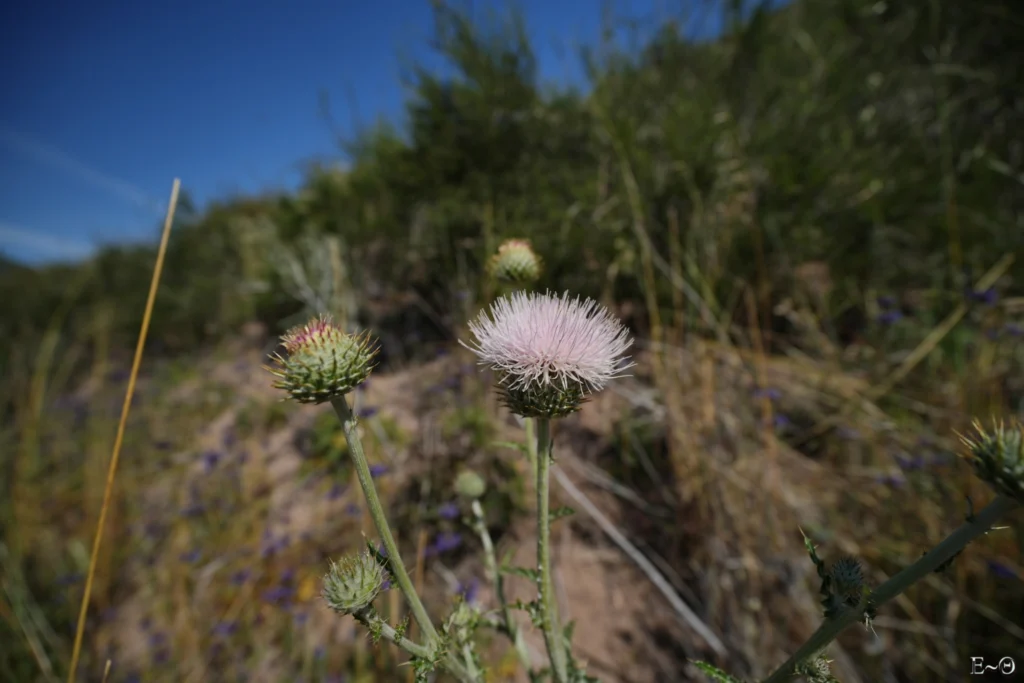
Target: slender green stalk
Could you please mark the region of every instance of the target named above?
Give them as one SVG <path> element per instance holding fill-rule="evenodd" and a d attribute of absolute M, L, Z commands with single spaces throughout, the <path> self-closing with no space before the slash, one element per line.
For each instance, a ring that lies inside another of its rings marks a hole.
<path fill-rule="evenodd" d="M 340 396 L 331 399 L 331 403 L 341 421 L 357 476 L 367 501 L 372 519 L 383 542 L 396 580 L 400 589 L 408 601 L 413 615 L 420 627 L 429 645 L 434 646 L 439 640 L 437 632 L 417 593 L 400 557 L 398 546 L 390 530 L 384 510 L 376 491 L 357 429 L 357 421 L 345 397 Z"/>
<path fill-rule="evenodd" d="M 473 500 L 471 505 L 474 516 L 474 527 L 481 540 L 484 547 L 484 558 L 486 571 L 494 587 L 496 597 L 501 608 L 502 622 L 501 627 L 513 642 L 516 651 L 521 664 L 529 671 L 532 667 L 532 662 L 521 631 L 514 619 L 504 591 L 504 581 L 498 567 L 494 545 L 486 525 L 482 507 L 478 500 Z"/>
<path fill-rule="evenodd" d="M 528 460 L 530 475 L 533 479 L 533 484 L 536 485 L 537 448 L 537 442 L 534 435 L 534 419 L 528 417 L 524 419 L 524 426 L 526 438 Z"/>
<path fill-rule="evenodd" d="M 868 598 L 874 607 L 878 607 L 899 595 L 916 582 L 924 578 L 953 557 L 971 541 L 989 531 L 996 520 L 1019 505 L 1014 499 L 1000 496 L 961 526 L 920 559 L 891 578 L 871 593 Z M 798 665 L 817 654 L 829 644 L 846 628 L 862 618 L 862 609 L 850 608 L 824 623 L 784 664 L 767 678 L 763 683 L 779 683 L 792 677 L 794 670 Z"/>
<path fill-rule="evenodd" d="M 550 551 L 550 503 L 549 496 L 552 443 L 550 431 L 550 419 L 540 418 L 537 425 L 536 472 L 537 515 L 538 533 L 537 557 L 539 573 L 538 585 L 542 620 L 542 628 L 551 663 L 553 683 L 568 683 L 566 653 L 553 587 Z"/>
<path fill-rule="evenodd" d="M 480 674 L 475 662 L 471 646 L 468 643 L 463 645 L 462 650 L 464 659 L 466 663 L 466 668 L 468 676 L 474 681 L 479 680 Z"/>

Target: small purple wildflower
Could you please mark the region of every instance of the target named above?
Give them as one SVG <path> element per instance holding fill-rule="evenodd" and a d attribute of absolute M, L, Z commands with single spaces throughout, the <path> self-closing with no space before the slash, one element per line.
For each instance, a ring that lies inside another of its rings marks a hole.
<path fill-rule="evenodd" d="M 290 599 L 293 595 L 294 591 L 291 587 L 285 586 L 277 586 L 263 591 L 262 596 L 263 600 L 272 604 L 281 605 Z"/>
<path fill-rule="evenodd" d="M 462 545 L 462 535 L 456 532 L 444 531 L 436 536 L 434 542 L 427 551 L 427 555 L 440 554 L 456 549 Z"/>
<path fill-rule="evenodd" d="M 197 549 L 180 554 L 180 560 L 187 563 L 194 563 L 198 561 L 201 557 L 201 552 Z"/>
<path fill-rule="evenodd" d="M 785 429 L 791 424 L 791 420 L 785 415 L 780 413 L 776 413 L 773 417 L 773 424 L 776 429 Z"/>
<path fill-rule="evenodd" d="M 987 563 L 989 569 L 992 574 L 999 578 L 1009 579 L 1018 578 L 1018 574 L 1011 568 L 999 562 L 990 559 Z"/>
<path fill-rule="evenodd" d="M 225 622 L 220 622 L 215 626 L 213 631 L 215 636 L 222 637 L 229 637 L 236 632 L 238 625 L 236 621 L 229 621 Z"/>
<path fill-rule="evenodd" d="M 878 322 L 883 325 L 892 325 L 899 321 L 904 317 L 902 312 L 897 310 L 888 310 L 878 316 Z"/>
<path fill-rule="evenodd" d="M 240 586 L 246 583 L 251 576 L 251 572 L 247 569 L 243 569 L 235 572 L 232 576 L 230 580 L 232 584 L 236 586 Z"/>
<path fill-rule="evenodd" d="M 370 466 L 369 470 L 370 470 L 371 477 L 376 478 L 381 476 L 388 472 L 388 466 L 381 464 L 375 464 Z"/>
<path fill-rule="evenodd" d="M 474 577 L 466 584 L 459 584 L 457 591 L 457 593 L 463 597 L 467 603 L 471 604 L 475 603 L 479 589 L 480 582 L 478 578 Z"/>
<path fill-rule="evenodd" d="M 995 305 L 998 301 L 998 292 L 993 288 L 989 288 L 985 290 L 972 290 L 970 294 L 971 300 L 984 305 L 989 306 Z"/>
<path fill-rule="evenodd" d="M 1024 336 L 1024 326 L 1014 323 L 1007 323 L 1005 327 L 1005 332 L 1010 336 L 1017 337 Z"/>
<path fill-rule="evenodd" d="M 350 516 L 355 517 L 361 516 L 362 510 L 358 504 L 354 503 L 349 503 L 345 508 L 345 513 Z"/>
<path fill-rule="evenodd" d="M 366 406 L 359 409 L 357 413 L 357 417 L 364 419 L 368 419 L 372 417 L 378 413 L 378 408 L 374 406 Z"/>
<path fill-rule="evenodd" d="M 780 399 L 782 395 L 778 389 L 771 387 L 764 388 L 758 388 L 753 393 L 754 398 L 759 399 L 767 399 L 771 401 L 776 401 Z"/>
<path fill-rule="evenodd" d="M 328 493 L 328 499 L 332 500 L 336 500 L 340 498 L 344 493 L 345 487 L 338 483 L 335 483 L 331 488 Z"/>
<path fill-rule="evenodd" d="M 451 520 L 459 518 L 460 512 L 457 504 L 453 502 L 449 502 L 440 506 L 437 511 L 438 515 L 441 519 Z"/>
<path fill-rule="evenodd" d="M 207 471 L 213 471 L 221 458 L 221 453 L 214 451 L 208 451 L 203 454 L 203 460 Z"/>

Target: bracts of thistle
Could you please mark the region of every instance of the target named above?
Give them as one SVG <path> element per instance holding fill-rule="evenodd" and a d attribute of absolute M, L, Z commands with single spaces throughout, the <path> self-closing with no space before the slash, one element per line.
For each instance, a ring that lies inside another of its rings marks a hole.
<path fill-rule="evenodd" d="M 290 330 L 281 338 L 286 354 L 272 356 L 273 365 L 267 368 L 276 378 L 274 386 L 285 391 L 295 401 L 305 404 L 319 404 L 330 402 L 342 423 L 354 470 L 368 504 L 369 511 L 386 552 L 387 568 L 408 602 L 413 616 L 427 641 L 423 646 L 406 639 L 402 633 L 385 624 L 374 612 L 371 604 L 383 585 L 386 573 L 374 557 L 366 554 L 346 558 L 332 566 L 324 581 L 324 597 L 330 607 L 341 614 L 350 614 L 370 627 L 376 637 L 386 637 L 413 654 L 418 664 L 441 665 L 466 682 L 477 680 L 458 659 L 446 653 L 444 644 L 415 589 L 403 562 L 375 487 L 357 428 L 357 421 L 345 396 L 367 380 L 374 366 L 378 350 L 367 334 L 351 335 L 333 323 L 329 316 L 320 316 L 307 324 Z"/>
<path fill-rule="evenodd" d="M 498 374 L 497 389 L 503 402 L 512 412 L 525 418 L 537 420 L 536 492 L 538 533 L 537 610 L 551 664 L 552 678 L 557 683 L 568 683 L 570 674 L 577 674 L 559 619 L 553 592 L 550 552 L 550 529 L 549 470 L 552 458 L 551 420 L 571 415 L 590 397 L 631 366 L 625 355 L 632 342 L 625 327 L 603 307 L 591 300 L 570 299 L 567 293 L 562 296 L 518 292 L 500 298 L 470 323 L 469 328 L 475 339 L 471 344 L 460 343 L 478 356 L 480 364 L 488 366 Z"/>

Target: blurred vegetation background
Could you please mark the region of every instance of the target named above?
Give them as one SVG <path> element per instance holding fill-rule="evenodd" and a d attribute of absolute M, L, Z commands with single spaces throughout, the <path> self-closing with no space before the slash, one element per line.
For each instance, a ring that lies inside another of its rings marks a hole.
<path fill-rule="evenodd" d="M 866 387 L 840 406 L 820 399 L 774 416 L 782 440 L 807 459 L 835 464 L 834 480 L 845 481 L 844 466 L 876 466 L 878 455 L 851 456 L 833 445 L 852 429 L 851 404 L 872 404 L 858 427 L 876 455 L 895 430 L 941 442 L 971 419 L 1024 414 L 1024 68 L 1024 6 L 1012 0 L 798 0 L 780 7 L 730 4 L 724 36 L 703 42 L 683 38 L 683 16 L 665 18 L 649 41 L 636 42 L 641 26 L 608 22 L 605 42 L 582 49 L 590 83 L 586 92 L 539 83 L 530 44 L 517 17 L 492 25 L 450 6 L 436 5 L 435 47 L 451 64 L 450 76 L 411 67 L 406 126 L 375 126 L 343 144 L 349 163 L 310 166 L 300 192 L 286 195 L 229 197 L 200 211 L 185 198 L 178 208 L 144 361 L 169 377 L 187 376 L 201 354 L 237 339 L 248 322 L 276 335 L 314 310 L 327 310 L 382 337 L 386 371 L 430 360 L 490 294 L 482 265 L 504 237 L 529 238 L 547 264 L 540 288 L 578 292 L 615 307 L 654 353 L 704 342 L 747 356 L 787 358 Z M 77 548 L 89 547 L 101 480 L 109 420 L 82 436 L 74 416 L 52 402 L 86 382 L 123 390 L 104 373 L 126 365 L 135 343 L 155 258 L 155 246 L 109 247 L 85 263 L 32 268 L 0 263 L 0 362 L 3 376 L 4 598 L 0 599 L 0 674 L 11 680 L 53 680 L 38 672 L 66 663 L 77 596 L 51 604 Z M 1019 542 L 1009 534 L 998 551 L 957 566 L 954 593 L 931 590 L 912 596 L 922 622 L 943 622 L 937 631 L 897 632 L 892 664 L 859 671 L 864 680 L 962 680 L 971 654 L 1024 655 L 1019 617 L 1024 609 Z M 843 524 L 876 542 L 875 565 L 892 571 L 899 563 L 880 549 L 894 538 L 912 558 L 924 515 L 962 516 L 966 471 L 955 468 L 914 489 L 898 512 L 876 500 L 846 511 Z M 681 490 L 696 459 L 668 425 L 660 433 Z M 157 410 L 137 409 L 140 439 L 175 438 L 184 432 Z M 744 649 L 735 673 L 762 672 L 785 652 L 774 645 Z M 962 617 L 964 594 L 990 605 L 988 616 Z M 681 493 L 675 514 L 714 514 Z M 651 378 L 671 414 L 675 390 Z M 785 614 L 776 614 L 779 635 L 795 643 Z M 99 600 L 116 605 L 115 572 Z M 615 475 L 626 480 L 641 464 L 623 461 Z M 126 471 L 126 483 L 157 470 Z M 709 522 L 703 536 L 722 530 Z"/>

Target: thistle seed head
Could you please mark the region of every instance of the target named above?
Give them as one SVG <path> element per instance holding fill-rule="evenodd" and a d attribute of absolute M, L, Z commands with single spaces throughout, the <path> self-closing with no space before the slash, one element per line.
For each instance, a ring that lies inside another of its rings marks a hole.
<path fill-rule="evenodd" d="M 387 577 L 387 570 L 371 555 L 365 551 L 356 555 L 345 556 L 337 563 L 332 561 L 328 573 L 324 576 L 322 596 L 331 609 L 342 614 L 352 614 L 370 605 L 382 589 Z"/>
<path fill-rule="evenodd" d="M 977 419 L 973 424 L 974 434 L 968 437 L 962 435 L 961 440 L 968 449 L 968 459 L 971 463 L 976 475 L 987 483 L 998 493 L 1024 503 L 1024 427 L 1019 422 L 1007 427 L 1000 422 L 987 431 Z"/>
<path fill-rule="evenodd" d="M 526 417 L 560 418 L 577 410 L 588 396 L 602 390 L 611 379 L 622 376 L 622 371 L 632 366 L 624 355 L 632 343 L 627 330 L 607 309 L 592 300 L 570 299 L 568 293 L 561 295 L 517 292 L 498 300 L 468 325 L 476 341 L 471 345 L 459 342 L 478 356 L 480 364 L 489 366 L 499 373 L 499 390 L 506 405 L 516 414 Z"/>
<path fill-rule="evenodd" d="M 492 256 L 488 264 L 488 272 L 497 280 L 514 284 L 526 284 L 534 282 L 539 278 L 542 267 L 542 262 L 540 258 L 533 250 L 528 241 L 519 239 L 509 239 L 500 245 L 497 253 Z"/>
<path fill-rule="evenodd" d="M 349 335 L 332 322 L 329 316 L 320 316 L 305 325 L 293 328 L 280 338 L 286 351 L 286 356 L 276 354 L 271 358 L 275 365 L 267 368 L 277 379 L 273 386 L 285 390 L 291 398 L 301 403 L 318 404 L 348 393 L 365 381 L 372 371 L 378 350 L 367 334 Z"/>

